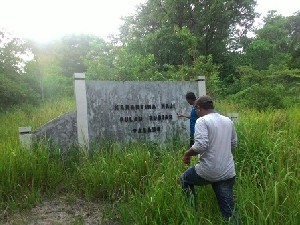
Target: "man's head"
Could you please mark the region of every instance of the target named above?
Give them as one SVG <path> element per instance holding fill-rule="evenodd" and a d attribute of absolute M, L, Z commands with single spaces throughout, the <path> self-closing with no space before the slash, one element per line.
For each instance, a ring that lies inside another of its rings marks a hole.
<path fill-rule="evenodd" d="M 210 96 L 206 95 L 207 96 L 203 96 L 196 100 L 196 101 L 195 105 L 198 116 L 201 117 L 210 113 L 213 111 L 214 111 L 214 105 L 213 100 Z"/>
<path fill-rule="evenodd" d="M 196 100 L 196 97 L 194 93 L 193 92 L 189 92 L 186 94 L 186 98 L 187 102 L 191 105 L 195 105 L 194 104 Z"/>

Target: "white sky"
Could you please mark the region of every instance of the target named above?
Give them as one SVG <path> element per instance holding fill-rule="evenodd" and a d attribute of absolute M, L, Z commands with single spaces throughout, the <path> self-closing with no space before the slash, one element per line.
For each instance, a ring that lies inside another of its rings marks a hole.
<path fill-rule="evenodd" d="M 0 0 L 0 28 L 5 28 L 14 33 L 20 37 L 29 38 L 41 42 L 46 42 L 70 33 L 81 33 L 94 34 L 104 38 L 111 34 L 116 34 L 121 23 L 121 17 L 135 13 L 135 7 L 140 3 L 146 2 L 146 0 Z M 281 14 L 285 16 L 289 16 L 300 9 L 300 0 L 257 0 L 258 4 L 257 11 L 265 15 L 267 11 L 272 9 L 276 10 Z"/>

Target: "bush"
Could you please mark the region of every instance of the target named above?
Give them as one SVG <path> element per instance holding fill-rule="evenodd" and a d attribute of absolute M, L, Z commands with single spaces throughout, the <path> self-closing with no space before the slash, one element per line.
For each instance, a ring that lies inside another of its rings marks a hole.
<path fill-rule="evenodd" d="M 21 76 L 22 75 L 16 75 L 18 76 L 18 80 L 13 79 L 9 76 L 5 75 L 7 74 L 0 73 L 0 81 L 1 79 L 0 88 L 0 111 L 5 110 L 15 105 L 26 103 L 34 104 L 38 103 L 40 95 L 32 88 L 32 84 L 36 81 L 30 78 Z"/>
<path fill-rule="evenodd" d="M 53 75 L 51 76 L 46 76 L 44 79 L 44 86 L 45 98 L 48 99 L 55 99 L 65 97 L 71 97 L 73 94 L 73 78 L 63 76 L 59 75 Z"/>
<path fill-rule="evenodd" d="M 282 85 L 265 85 L 255 84 L 241 91 L 236 94 L 231 96 L 233 100 L 238 102 L 242 105 L 246 107 L 254 108 L 260 111 L 268 109 L 279 109 L 284 107 L 282 91 L 285 89 Z"/>

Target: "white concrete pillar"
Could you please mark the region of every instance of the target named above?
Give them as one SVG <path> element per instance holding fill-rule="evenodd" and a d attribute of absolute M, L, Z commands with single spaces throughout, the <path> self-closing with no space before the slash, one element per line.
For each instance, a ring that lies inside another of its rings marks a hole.
<path fill-rule="evenodd" d="M 201 97 L 202 96 L 206 95 L 206 83 L 205 76 L 198 76 L 196 81 L 198 82 L 198 94 L 197 98 Z"/>
<path fill-rule="evenodd" d="M 198 94 L 197 99 L 202 96 L 206 95 L 206 83 L 205 76 L 198 76 L 196 81 L 198 82 Z M 200 159 L 201 155 L 200 157 L 200 153 L 198 156 L 198 159 Z"/>
<path fill-rule="evenodd" d="M 74 74 L 75 84 L 75 93 L 77 112 L 77 130 L 78 142 L 79 144 L 88 148 L 89 146 L 88 124 L 87 105 L 86 89 L 85 78 L 85 74 L 83 73 L 76 73 Z"/>
<path fill-rule="evenodd" d="M 233 122 L 237 122 L 239 118 L 239 114 L 237 113 L 227 113 L 227 115 L 226 113 L 227 117 L 229 117 Z"/>
<path fill-rule="evenodd" d="M 23 149 L 30 149 L 31 147 L 32 142 L 32 138 L 31 127 L 19 127 L 19 135 L 20 147 Z"/>

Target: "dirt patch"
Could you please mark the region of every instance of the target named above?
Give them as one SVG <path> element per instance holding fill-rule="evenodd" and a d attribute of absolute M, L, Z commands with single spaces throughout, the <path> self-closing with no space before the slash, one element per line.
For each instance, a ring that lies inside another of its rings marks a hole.
<path fill-rule="evenodd" d="M 80 224 L 89 225 L 103 225 L 112 224 L 117 225 L 120 223 L 113 221 L 108 221 L 104 214 L 107 210 L 108 204 L 99 202 L 100 203 L 90 202 L 76 198 L 65 197 L 61 197 L 56 199 L 52 200 L 45 201 L 39 204 L 32 209 L 28 212 L 24 213 L 16 213 L 10 216 L 4 221 L 3 225 L 76 225 L 82 225 Z"/>

